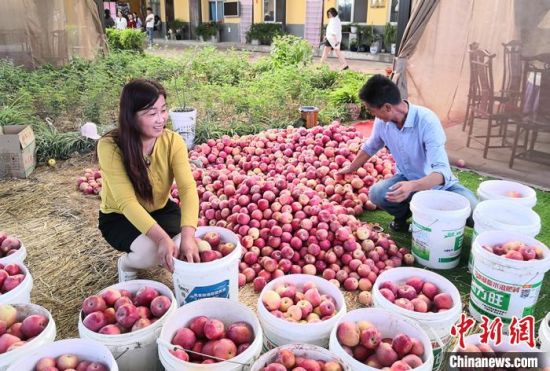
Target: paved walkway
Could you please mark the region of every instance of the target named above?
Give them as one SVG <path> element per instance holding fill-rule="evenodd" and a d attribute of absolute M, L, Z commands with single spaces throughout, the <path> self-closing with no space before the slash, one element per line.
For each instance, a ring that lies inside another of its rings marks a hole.
<path fill-rule="evenodd" d="M 155 55 L 169 57 L 177 56 L 178 51 L 188 48 L 199 46 L 199 47 L 214 46 L 223 50 L 232 49 L 230 48 L 249 51 L 251 60 L 253 60 L 269 54 L 269 46 L 255 46 L 248 44 L 242 44 L 225 42 L 215 43 L 210 43 L 186 40 L 182 41 L 178 41 L 155 39 L 155 46 L 151 49 L 147 49 L 146 52 Z M 392 56 L 388 54 L 384 54 L 372 55 L 368 53 L 358 53 L 346 51 L 344 54 L 351 70 L 371 74 L 385 74 L 384 69 L 392 64 Z M 326 61 L 332 69 L 337 70 L 341 68 L 338 59 L 333 55 Z M 314 63 L 320 63 L 320 56 L 314 56 Z"/>

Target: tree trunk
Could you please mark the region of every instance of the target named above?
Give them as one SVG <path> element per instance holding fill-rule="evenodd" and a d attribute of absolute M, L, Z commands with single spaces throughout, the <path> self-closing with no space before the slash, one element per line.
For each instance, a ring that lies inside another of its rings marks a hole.
<path fill-rule="evenodd" d="M 196 38 L 196 34 L 195 29 L 201 22 L 201 0 L 189 0 L 190 18 L 190 39 L 194 39 Z"/>

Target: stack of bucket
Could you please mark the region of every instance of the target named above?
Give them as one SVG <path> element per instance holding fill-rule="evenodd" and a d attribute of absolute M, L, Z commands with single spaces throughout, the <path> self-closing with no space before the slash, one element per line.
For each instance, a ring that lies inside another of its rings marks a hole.
<path fill-rule="evenodd" d="M 513 315 L 520 318 L 533 313 L 539 294 L 545 273 L 550 267 L 550 253 L 546 246 L 535 239 L 541 228 L 541 219 L 533 209 L 536 203 L 536 192 L 531 188 L 516 182 L 497 180 L 481 182 L 477 192 L 480 202 L 473 212 L 474 227 L 471 250 L 468 267 L 472 274 L 472 281 L 469 308 L 471 315 L 479 322 L 483 314 L 491 318 L 500 317 L 505 324 L 509 324 Z M 431 190 L 416 193 L 411 200 L 411 209 L 413 218 L 412 229 L 412 253 L 420 264 L 433 269 L 451 269 L 457 266 L 460 259 L 466 220 L 470 214 L 469 202 L 465 197 L 451 192 Z M 489 252 L 483 246 L 505 243 L 514 240 L 520 241 L 529 246 L 534 246 L 542 251 L 542 259 L 523 261 L 512 260 Z M 377 292 L 378 284 L 382 281 L 382 276 L 395 274 L 400 269 L 393 269 L 380 276 L 373 288 L 373 299 L 376 306 L 383 302 Z M 453 322 L 450 318 L 445 327 L 448 335 Z M 541 326 L 541 338 L 545 338 L 546 330 Z M 438 333 L 428 328 L 428 333 L 433 340 L 432 334 Z M 436 353 L 435 370 L 439 362 Z M 439 347 L 433 343 L 435 350 Z M 447 342 L 442 338 L 442 343 Z"/>

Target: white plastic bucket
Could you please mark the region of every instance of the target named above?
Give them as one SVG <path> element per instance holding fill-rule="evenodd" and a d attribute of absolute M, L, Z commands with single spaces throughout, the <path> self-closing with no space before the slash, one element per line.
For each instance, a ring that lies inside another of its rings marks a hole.
<path fill-rule="evenodd" d="M 434 358 L 434 370 L 438 369 L 443 361 L 444 353 L 451 342 L 450 329 L 459 319 L 462 311 L 462 300 L 459 291 L 449 280 L 442 276 L 428 270 L 410 267 L 400 267 L 385 271 L 378 277 L 373 286 L 372 292 L 373 302 L 374 306 L 393 312 L 417 322 L 424 330 L 429 337 L 432 345 Z M 398 306 L 390 302 L 380 293 L 379 288 L 380 284 L 386 281 L 391 281 L 397 284 L 404 282 L 409 277 L 419 277 L 427 282 L 433 283 L 443 292 L 450 294 L 454 304 L 452 308 L 446 311 L 439 313 L 422 313 L 408 310 Z"/>
<path fill-rule="evenodd" d="M 7 256 L 0 258 L 0 264 L 6 265 L 14 263 L 23 263 L 27 256 L 27 252 L 26 248 L 21 240 L 19 240 L 20 244 L 20 248 L 16 250 L 16 252 Z"/>
<path fill-rule="evenodd" d="M 472 246 L 475 239 L 480 233 L 491 230 L 508 231 L 513 231 L 522 233 L 528 236 L 535 237 L 539 234 L 541 227 L 541 220 L 538 214 L 530 208 L 511 201 L 507 199 L 496 199 L 494 200 L 488 200 L 480 202 L 476 207 L 473 213 L 474 227 L 472 238 Z M 474 254 L 470 253 L 468 268 L 471 273 L 473 262 L 473 255 Z"/>
<path fill-rule="evenodd" d="M 462 246 L 465 224 L 471 210 L 469 202 L 465 197 L 452 192 L 440 190 L 428 190 L 414 194 L 410 203 L 413 218 L 412 229 L 412 252 L 419 263 L 427 267 L 437 269 L 452 269 L 458 265 Z"/>
<path fill-rule="evenodd" d="M 540 325 L 538 335 L 539 333 L 539 337 L 540 345 L 541 343 L 540 349 L 545 352 L 550 356 L 550 311 L 543 320 L 542 320 Z"/>
<path fill-rule="evenodd" d="M 366 365 L 356 360 L 344 350 L 337 340 L 337 329 L 339 324 L 346 321 L 357 322 L 355 321 L 365 320 L 376 326 L 381 333 L 383 338 L 389 337 L 392 338 L 398 334 L 403 333 L 411 337 L 417 338 L 423 345 L 425 352 L 421 358 L 425 362 L 414 370 L 419 371 L 431 371 L 433 364 L 433 354 L 430 339 L 423 329 L 415 323 L 405 318 L 383 309 L 375 308 L 365 308 L 351 311 L 340 318 L 334 327 L 331 333 L 329 350 L 338 356 L 348 364 L 355 370 L 376 371 L 377 369 Z"/>
<path fill-rule="evenodd" d="M 81 338 L 94 340 L 106 346 L 111 352 L 116 360 L 121 371 L 128 371 L 141 369 L 146 370 L 162 370 L 159 361 L 156 340 L 158 337 L 163 324 L 171 314 L 176 310 L 177 306 L 173 293 L 168 287 L 159 282 L 148 280 L 134 280 L 113 285 L 108 288 L 125 289 L 133 293 L 137 292 L 139 288 L 147 286 L 155 289 L 162 295 L 169 297 L 172 303 L 169 309 L 162 317 L 152 324 L 140 330 L 117 335 L 107 335 L 94 332 L 85 327 L 83 323 L 82 312 L 80 312 L 78 325 L 79 333 Z M 100 294 L 107 289 L 107 288 L 98 293 Z"/>
<path fill-rule="evenodd" d="M 182 136 L 186 143 L 188 150 L 190 150 L 194 147 L 194 143 L 196 124 L 196 118 L 197 112 L 195 108 L 189 111 L 181 112 L 170 111 L 169 115 L 172 121 L 172 126 L 173 130 Z"/>
<path fill-rule="evenodd" d="M 0 304 L 23 304 L 30 303 L 31 293 L 33 286 L 33 279 L 29 271 L 26 266 L 21 263 L 14 263 L 9 264 L 16 264 L 20 266 L 23 273 L 25 277 L 21 283 L 16 287 L 12 290 L 2 294 L 0 294 Z"/>
<path fill-rule="evenodd" d="M 481 321 L 481 314 L 493 318 L 499 316 L 505 324 L 509 324 L 513 316 L 520 318 L 533 314 L 535 305 L 538 299 L 545 273 L 550 267 L 550 252 L 546 246 L 534 238 L 516 232 L 496 231 L 488 231 L 480 234 L 474 241 L 473 248 L 474 260 L 470 295 L 469 310 L 471 314 L 477 321 Z M 482 246 L 500 244 L 516 240 L 520 241 L 530 246 L 536 246 L 543 249 L 543 259 L 527 261 L 512 260 L 485 250 Z M 509 328 L 504 326 L 505 331 Z"/>
<path fill-rule="evenodd" d="M 92 362 L 100 362 L 108 367 L 109 371 L 118 371 L 118 366 L 109 350 L 102 344 L 92 340 L 91 339 L 68 339 L 54 342 L 50 344 L 42 346 L 34 352 L 26 354 L 25 358 L 21 359 L 9 367 L 7 371 L 34 371 L 36 365 L 39 360 L 45 357 L 51 357 L 56 358 L 65 354 L 70 354 L 78 356 L 80 360 L 84 360 Z"/>
<path fill-rule="evenodd" d="M 537 199 L 535 190 L 527 186 L 517 182 L 502 180 L 489 180 L 481 183 L 476 191 L 481 201 L 496 199 L 506 199 L 518 204 L 531 208 L 536 205 Z M 522 197 L 511 197 L 507 192 L 518 192 Z"/>
<path fill-rule="evenodd" d="M 273 362 L 279 350 L 287 349 L 293 352 L 295 356 L 300 357 L 323 361 L 337 361 L 342 367 L 342 371 L 350 371 L 353 369 L 348 365 L 338 356 L 324 348 L 309 344 L 288 344 L 273 349 L 264 354 L 255 362 L 250 371 L 260 371 L 269 363 Z"/>
<path fill-rule="evenodd" d="M 200 238 L 209 232 L 215 232 L 220 234 L 222 241 L 233 243 L 237 246 L 229 255 L 217 260 L 205 263 L 189 263 L 178 259 L 174 259 L 174 270 L 173 279 L 174 289 L 177 300 L 179 306 L 184 305 L 199 299 L 214 297 L 227 298 L 238 301 L 238 282 L 239 264 L 241 253 L 241 247 L 239 239 L 233 232 L 225 228 L 205 226 L 197 228 L 195 236 Z"/>
<path fill-rule="evenodd" d="M 187 371 L 198 370 L 221 371 L 248 371 L 261 352 L 262 347 L 263 331 L 253 311 L 244 305 L 232 300 L 221 298 L 209 298 L 207 299 L 199 300 L 178 308 L 167 320 L 163 326 L 159 339 L 159 349 L 158 349 L 160 360 L 167 371 L 178 371 L 183 370 Z M 199 315 L 202 315 L 222 321 L 227 328 L 230 324 L 241 321 L 248 323 L 252 328 L 254 332 L 254 340 L 246 350 L 240 354 L 230 359 L 231 362 L 222 362 L 210 364 L 197 364 L 180 360 L 171 354 L 167 346 L 171 341 L 178 329 L 186 326 L 190 320 Z"/>
<path fill-rule="evenodd" d="M 304 343 L 326 347 L 328 344 L 331 330 L 337 322 L 346 312 L 346 306 L 344 297 L 341 291 L 328 281 L 320 277 L 303 274 L 293 274 L 280 277 L 268 283 L 262 291 L 259 297 L 257 307 L 258 317 L 264 331 L 264 348 L 267 350 L 290 343 Z M 318 290 L 321 295 L 325 294 L 333 297 L 336 303 L 336 314 L 330 319 L 323 321 L 304 324 L 286 321 L 287 320 L 275 316 L 266 309 L 262 301 L 262 297 L 268 290 L 272 290 L 277 285 L 285 283 L 291 283 L 299 287 L 310 281 L 314 282 Z"/>
<path fill-rule="evenodd" d="M 23 346 L 2 354 L 0 356 L 0 371 L 6 370 L 11 364 L 20 359 L 26 359 L 29 354 L 43 346 L 51 343 L 55 340 L 56 334 L 56 326 L 53 318 L 49 312 L 44 308 L 38 305 L 32 304 L 12 304 L 17 310 L 17 322 L 21 322 L 25 318 L 34 314 L 39 314 L 48 318 L 48 324 L 40 334 Z M 15 369 L 19 371 L 20 369 Z"/>

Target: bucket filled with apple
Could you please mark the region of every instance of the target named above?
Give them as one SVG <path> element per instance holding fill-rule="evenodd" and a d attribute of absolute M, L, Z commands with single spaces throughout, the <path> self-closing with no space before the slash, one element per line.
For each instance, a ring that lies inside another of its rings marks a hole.
<path fill-rule="evenodd" d="M 169 371 L 184 370 L 217 370 L 221 371 L 250 370 L 251 365 L 261 352 L 263 334 L 262 329 L 254 313 L 247 307 L 235 301 L 221 298 L 208 298 L 190 303 L 177 309 L 164 324 L 158 340 L 159 348 L 159 356 L 163 366 Z"/>
<path fill-rule="evenodd" d="M 241 247 L 238 237 L 230 230 L 219 227 L 198 227 L 195 234 L 200 256 L 201 263 L 187 262 L 183 256 L 174 260 L 174 272 L 173 276 L 175 293 L 178 305 L 183 305 L 199 299 L 214 297 L 228 298 L 238 300 L 238 281 L 239 261 L 241 254 Z"/>
<path fill-rule="evenodd" d="M 159 363 L 157 353 L 156 340 L 161 327 L 168 317 L 177 307 L 173 293 L 168 287 L 159 282 L 147 280 L 133 280 L 108 287 L 97 294 L 89 296 L 83 301 L 78 324 L 80 338 L 95 340 L 106 346 L 117 360 L 121 370 L 140 369 L 155 369 Z"/>
<path fill-rule="evenodd" d="M 436 273 L 424 269 L 409 267 L 400 267 L 382 273 L 376 281 L 372 291 L 374 306 L 393 312 L 415 321 L 425 330 L 431 340 L 434 353 L 434 368 L 437 369 L 442 361 L 441 356 L 451 341 L 450 332 L 451 327 L 457 322 L 462 311 L 462 303 L 459 291 L 448 279 Z"/>
<path fill-rule="evenodd" d="M 26 266 L 20 263 L 12 263 L 5 265 L 0 262 L 0 304 L 30 303 L 30 296 L 33 285 L 33 279 Z"/>
<path fill-rule="evenodd" d="M 515 316 L 521 319 L 524 315 L 525 309 L 534 307 L 539 299 L 540 289 L 546 273 L 550 268 L 550 251 L 546 245 L 536 239 L 515 231 L 486 231 L 478 235 L 473 242 L 473 258 L 472 281 L 470 294 L 469 311 L 476 320 L 481 321 L 481 315 L 498 316 L 505 320 L 509 321 Z M 501 303 L 495 306 L 494 295 L 508 298 L 505 305 Z"/>
<path fill-rule="evenodd" d="M 344 361 L 326 349 L 321 347 L 309 344 L 288 344 L 283 346 L 275 348 L 264 354 L 256 361 L 252 367 L 251 371 L 288 371 L 297 369 L 302 370 L 335 371 L 350 371 L 353 369 L 344 363 Z"/>
<path fill-rule="evenodd" d="M 88 371 L 119 371 L 117 363 L 108 349 L 100 343 L 89 339 L 65 339 L 42 346 L 32 353 L 27 355 L 10 366 L 7 371 L 57 371 L 65 370 Z"/>
<path fill-rule="evenodd" d="M 489 180 L 487 181 L 481 182 L 477 190 L 480 201 L 498 199 L 506 199 L 521 205 L 532 208 L 536 205 L 537 200 L 536 193 L 534 189 L 521 183 L 504 180 Z"/>
<path fill-rule="evenodd" d="M 259 319 L 264 331 L 264 346 L 269 349 L 286 344 L 298 342 L 322 346 L 327 346 L 331 330 L 341 316 L 346 313 L 346 306 L 342 292 L 328 281 L 320 277 L 303 274 L 297 274 L 280 277 L 272 281 L 265 286 L 260 295 L 257 306 Z"/>
<path fill-rule="evenodd" d="M 4 231 L 0 231 L 0 263 L 4 264 L 15 263 L 23 263 L 27 255 L 25 246 L 22 243 L 17 237 L 9 235 Z"/>
<path fill-rule="evenodd" d="M 56 334 L 56 328 L 55 323 L 50 313 L 43 307 L 33 304 L 0 304 L 0 370 L 5 370 L 8 365 L 44 345 L 54 341 Z"/>
<path fill-rule="evenodd" d="M 355 370 L 374 370 L 386 368 L 398 370 L 404 370 L 413 369 L 421 371 L 431 371 L 433 366 L 433 358 L 431 342 L 425 331 L 412 321 L 383 309 L 373 308 L 353 310 L 341 317 L 331 333 L 329 350 L 338 356 Z"/>

